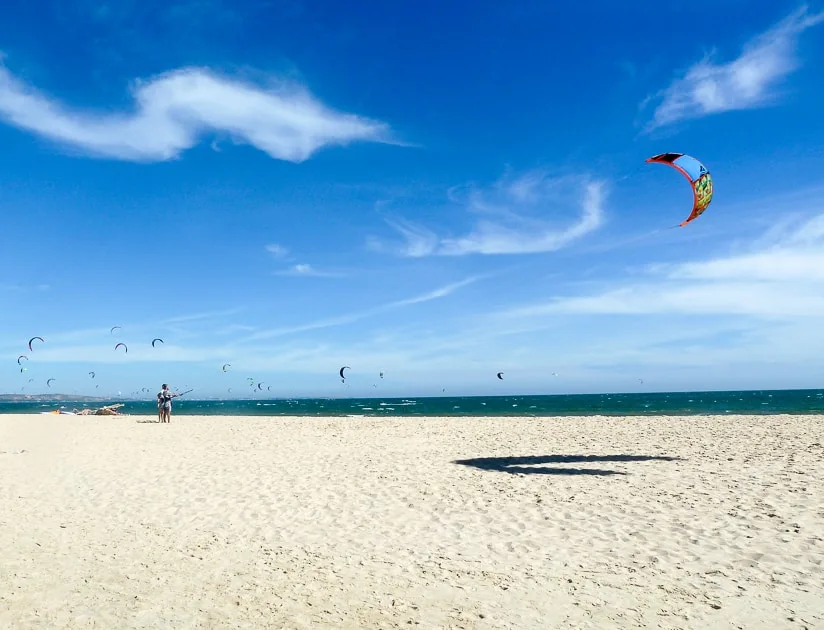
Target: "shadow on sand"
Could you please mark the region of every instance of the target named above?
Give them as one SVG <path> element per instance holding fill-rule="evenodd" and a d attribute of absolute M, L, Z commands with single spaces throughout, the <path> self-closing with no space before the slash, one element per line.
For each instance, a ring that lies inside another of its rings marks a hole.
<path fill-rule="evenodd" d="M 613 470 L 594 468 L 565 468 L 540 466 L 546 464 L 560 464 L 606 462 L 676 461 L 680 461 L 679 457 L 615 454 L 617 455 L 561 455 L 506 457 L 477 458 L 461 460 L 456 460 L 452 463 L 488 470 L 517 474 L 570 475 L 594 475 L 598 476 L 615 475 L 624 475 L 628 473 Z"/>

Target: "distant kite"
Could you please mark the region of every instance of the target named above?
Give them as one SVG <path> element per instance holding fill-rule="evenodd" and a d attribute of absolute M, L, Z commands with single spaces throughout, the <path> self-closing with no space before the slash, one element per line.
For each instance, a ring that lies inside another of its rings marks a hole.
<path fill-rule="evenodd" d="M 36 336 L 36 337 L 31 338 L 28 343 L 29 351 L 33 351 L 32 343 L 36 340 L 39 340 L 44 343 L 44 339 L 41 337 Z"/>
<path fill-rule="evenodd" d="M 24 360 L 22 359 L 28 360 L 28 357 L 24 355 L 20 355 L 17 359 L 18 366 L 19 365 L 21 365 L 21 360 Z"/>
<path fill-rule="evenodd" d="M 707 168 L 700 162 L 691 156 L 679 153 L 666 153 L 647 158 L 646 163 L 661 163 L 672 167 L 680 172 L 691 183 L 694 199 L 692 210 L 687 219 L 680 224 L 682 228 L 701 215 L 709 206 L 713 197 L 713 181 Z"/>
<path fill-rule="evenodd" d="M 497 378 L 500 380 L 503 380 L 503 372 L 498 372 L 497 374 Z"/>
<path fill-rule="evenodd" d="M 88 371 L 89 376 L 93 379 L 96 377 L 96 373 L 94 371 L 90 371 L 89 373 Z"/>
<path fill-rule="evenodd" d="M 222 365 L 222 370 L 223 372 L 227 372 L 228 371 L 227 368 L 231 367 L 231 364 L 227 364 L 229 363 Z"/>
<path fill-rule="evenodd" d="M 159 343 L 165 344 L 165 343 L 162 339 L 158 338 L 156 338 L 150 343 L 152 343 L 152 347 L 156 347 L 156 342 L 161 342 Z"/>
<path fill-rule="evenodd" d="M 51 383 L 57 379 L 51 378 L 47 380 L 47 386 L 50 387 L 51 387 Z"/>
<path fill-rule="evenodd" d="M 120 326 L 115 326 L 110 329 L 110 334 L 114 334 L 115 330 L 122 330 L 122 327 Z"/>
<path fill-rule="evenodd" d="M 379 372 L 381 373 L 379 375 L 382 380 L 384 377 L 384 372 Z"/>
<path fill-rule="evenodd" d="M 128 350 L 127 345 L 121 342 L 116 345 L 114 349 L 116 350 L 120 347 L 122 346 L 127 354 L 128 352 Z"/>
<path fill-rule="evenodd" d="M 343 383 L 345 380 L 344 370 L 348 369 L 352 369 L 348 366 L 344 366 L 340 368 L 339 373 L 339 374 L 342 381 Z"/>

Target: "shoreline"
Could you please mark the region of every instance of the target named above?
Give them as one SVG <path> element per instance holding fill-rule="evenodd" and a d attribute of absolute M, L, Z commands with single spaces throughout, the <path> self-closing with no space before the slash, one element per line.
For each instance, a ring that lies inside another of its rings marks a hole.
<path fill-rule="evenodd" d="M 764 390 L 745 392 L 664 393 L 644 394 L 597 394 L 518 396 L 480 396 L 462 397 L 452 396 L 400 398 L 382 396 L 367 398 L 264 398 L 221 400 L 201 400 L 184 397 L 173 403 L 173 414 L 179 417 L 200 415 L 272 417 L 302 416 L 307 417 L 557 417 L 582 417 L 593 416 L 626 417 L 638 416 L 651 417 L 722 415 L 750 415 L 767 416 L 779 414 L 802 415 L 824 414 L 824 390 Z M 0 414 L 17 413 L 38 413 L 58 410 L 71 411 L 97 408 L 102 402 L 37 401 L 0 403 Z M 154 416 L 157 412 L 155 399 L 120 402 L 122 412 L 137 416 Z"/>
<path fill-rule="evenodd" d="M 824 415 L 625 416 L 376 418 L 223 416 L 172 416 L 172 423 L 151 429 L 136 416 L 4 416 L 0 417 L 0 498 L 3 502 L 0 578 L 8 587 L 0 605 L 0 625 L 11 627 L 179 627 L 183 626 L 320 628 L 519 628 L 785 628 L 824 627 L 824 536 Z"/>

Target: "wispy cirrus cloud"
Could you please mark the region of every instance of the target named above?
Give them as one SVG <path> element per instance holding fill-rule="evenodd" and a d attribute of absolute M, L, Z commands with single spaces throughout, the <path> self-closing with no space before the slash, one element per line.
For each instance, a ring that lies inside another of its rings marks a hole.
<path fill-rule="evenodd" d="M 647 127 L 650 130 L 687 119 L 692 119 L 728 111 L 748 109 L 765 106 L 775 102 L 779 95 L 774 91 L 781 80 L 801 66 L 796 51 L 798 37 L 806 30 L 824 21 L 824 13 L 809 14 L 807 6 L 803 6 L 765 32 L 752 39 L 744 48 L 739 57 L 727 63 L 715 63 L 710 54 L 688 69 L 685 74 L 648 101 L 660 100 Z"/>
<path fill-rule="evenodd" d="M 452 237 L 439 236 L 435 231 L 402 218 L 390 218 L 385 221 L 403 237 L 403 243 L 392 245 L 373 238 L 367 243 L 371 248 L 380 251 L 393 251 L 407 257 L 442 256 L 459 256 L 473 254 L 527 254 L 553 251 L 563 248 L 600 227 L 604 220 L 605 182 L 582 176 L 551 177 L 544 171 L 536 170 L 520 176 L 503 178 L 488 189 L 469 187 L 464 195 L 450 194 L 450 200 L 461 205 L 469 212 L 482 218 L 477 219 L 473 228 L 464 236 Z"/>
<path fill-rule="evenodd" d="M 386 124 L 356 115 L 339 113 L 323 105 L 302 86 L 273 80 L 266 87 L 219 75 L 205 68 L 189 67 L 169 72 L 144 81 L 136 81 L 132 89 L 136 110 L 128 113 L 108 114 L 73 110 L 17 79 L 0 62 L 0 118 L 14 126 L 93 156 L 140 162 L 168 161 L 196 145 L 208 132 L 221 132 L 230 136 L 235 142 L 249 144 L 277 159 L 295 162 L 305 161 L 323 147 L 348 144 L 357 141 L 390 142 L 390 131 Z"/>
<path fill-rule="evenodd" d="M 284 327 L 259 332 L 249 337 L 250 341 L 266 339 L 308 331 L 349 324 L 398 308 L 409 306 L 447 297 L 462 288 L 476 282 L 485 276 L 471 276 L 463 280 L 445 285 L 428 292 L 399 300 L 394 301 L 361 311 L 322 319 L 296 326 Z"/>
<path fill-rule="evenodd" d="M 289 250 L 285 247 L 281 245 L 277 244 L 267 244 L 265 249 L 273 258 L 278 259 L 282 259 L 286 258 L 289 254 Z"/>
<path fill-rule="evenodd" d="M 345 277 L 345 273 L 336 271 L 320 270 L 309 264 L 303 263 L 293 265 L 286 269 L 273 272 L 274 275 L 285 276 L 301 277 L 334 278 Z"/>
<path fill-rule="evenodd" d="M 168 325 L 215 319 L 232 316 L 244 311 L 244 307 L 233 307 L 233 308 L 216 311 L 212 311 L 176 316 L 164 319 L 159 322 L 159 325 Z"/>
<path fill-rule="evenodd" d="M 593 294 L 564 297 L 511 309 L 500 314 L 506 318 L 526 318 L 556 314 L 577 315 L 713 315 L 776 319 L 792 319 L 824 316 L 824 213 L 803 222 L 769 246 L 703 261 L 690 261 L 677 264 L 648 266 L 643 278 Z"/>
<path fill-rule="evenodd" d="M 52 288 L 47 284 L 40 284 L 27 286 L 19 284 L 6 284 L 0 283 L 0 291 L 17 292 L 46 291 Z"/>

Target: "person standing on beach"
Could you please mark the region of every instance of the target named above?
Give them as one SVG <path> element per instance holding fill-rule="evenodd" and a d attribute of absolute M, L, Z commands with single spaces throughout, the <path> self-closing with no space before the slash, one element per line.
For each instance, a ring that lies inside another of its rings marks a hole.
<path fill-rule="evenodd" d="M 171 409 L 172 405 L 171 400 L 179 395 L 178 394 L 170 392 L 167 384 L 163 384 L 161 390 L 158 394 L 158 401 L 161 408 L 161 423 L 170 423 Z"/>

